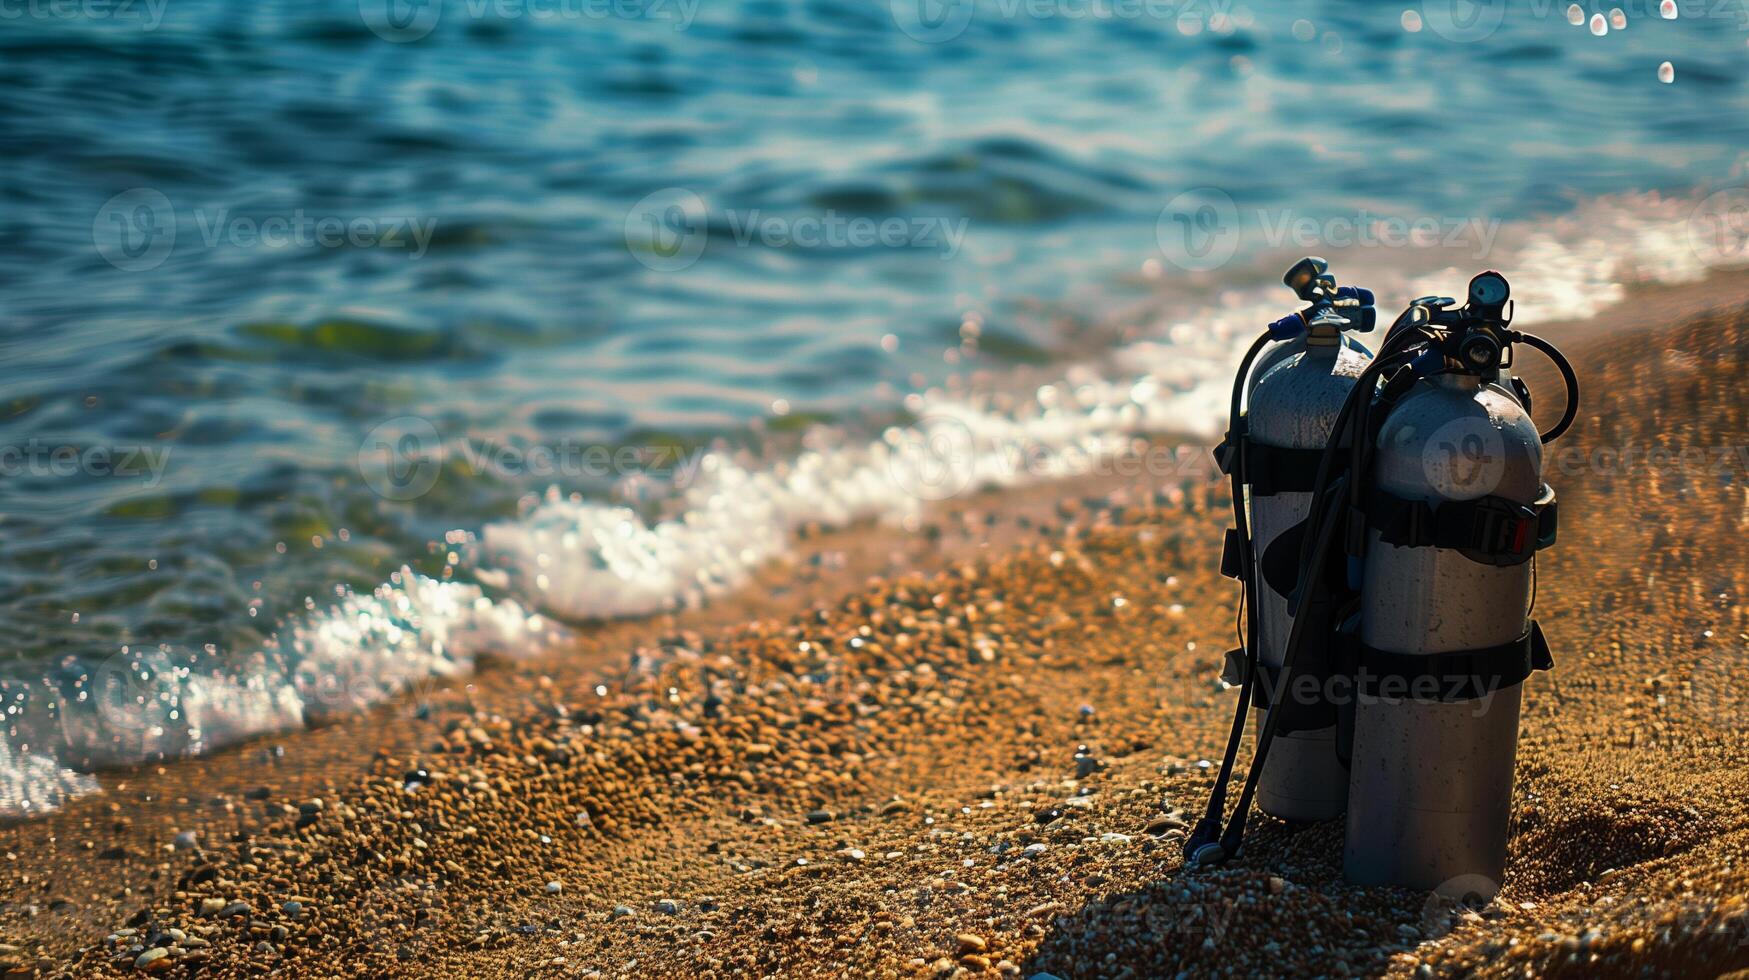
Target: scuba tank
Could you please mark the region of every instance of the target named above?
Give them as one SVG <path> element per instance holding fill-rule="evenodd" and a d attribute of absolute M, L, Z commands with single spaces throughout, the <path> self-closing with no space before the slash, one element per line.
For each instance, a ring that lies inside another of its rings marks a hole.
<path fill-rule="evenodd" d="M 1289 599 L 1297 572 L 1298 532 L 1305 520 L 1312 478 L 1338 411 L 1372 355 L 1342 331 L 1370 332 L 1376 321 L 1372 292 L 1356 287 L 1337 287 L 1324 259 L 1307 256 L 1287 271 L 1282 281 L 1310 306 L 1274 323 L 1254 342 L 1236 375 L 1228 435 L 1215 457 L 1232 482 L 1236 527 L 1228 532 L 1222 572 L 1241 581 L 1245 615 L 1240 647 L 1229 654 L 1225 679 L 1242 690 L 1233 729 L 1242 733 L 1248 706 L 1257 704 L 1260 726 L 1277 710 L 1273 696 L 1289 629 Z M 1282 704 L 1284 741 L 1275 761 L 1263 774 L 1259 805 L 1274 816 L 1297 821 L 1329 820 L 1342 815 L 1348 778 L 1335 752 L 1335 718 L 1327 703 Z M 1231 771 L 1233 755 L 1228 753 L 1222 772 Z"/>
<path fill-rule="evenodd" d="M 1561 435 L 1576 417 L 1579 383 L 1560 352 L 1541 338 L 1511 330 L 1506 280 L 1492 271 L 1472 280 L 1468 305 L 1437 297 L 1416 301 L 1398 319 L 1338 410 L 1316 467 L 1300 527 L 1288 632 L 1274 684 L 1277 691 L 1297 691 L 1296 678 L 1341 679 L 1355 695 L 1336 708 L 1335 754 L 1350 769 L 1345 874 L 1358 883 L 1427 887 L 1459 880 L 1467 892 L 1493 892 L 1503 871 L 1519 698 L 1528 673 L 1553 666 L 1539 628 L 1529 621 L 1532 555 L 1554 541 L 1554 494 L 1541 481 L 1541 445 Z M 1187 862 L 1216 864 L 1238 851 L 1252 798 L 1263 799 L 1273 748 L 1295 738 L 1286 711 L 1270 711 L 1265 720 L 1234 816 L 1223 831 L 1224 802 L 1243 725 L 1236 721 L 1207 812 L 1185 844 Z M 1509 373 L 1513 344 L 1531 346 L 1553 359 L 1568 387 L 1566 412 L 1553 430 L 1538 434 L 1528 418 L 1528 392 Z"/>
<path fill-rule="evenodd" d="M 1440 332 L 1406 374 L 1388 383 L 1371 446 L 1360 513 L 1350 516 L 1349 541 L 1361 543 L 1364 567 L 1354 659 L 1357 679 L 1344 874 L 1354 884 L 1390 884 L 1425 890 L 1458 881 L 1463 891 L 1491 899 L 1504 873 L 1523 680 L 1553 662 L 1539 626 L 1531 619 L 1534 552 L 1555 542 L 1555 493 L 1542 479 L 1543 444 L 1563 432 L 1577 409 L 1576 382 L 1563 358 L 1543 341 L 1510 330 L 1509 285 L 1497 272 L 1472 279 L 1466 306 L 1428 308 L 1428 327 Z M 1548 434 L 1539 433 L 1509 372 L 1516 341 L 1552 352 L 1571 389 L 1563 422 Z"/>

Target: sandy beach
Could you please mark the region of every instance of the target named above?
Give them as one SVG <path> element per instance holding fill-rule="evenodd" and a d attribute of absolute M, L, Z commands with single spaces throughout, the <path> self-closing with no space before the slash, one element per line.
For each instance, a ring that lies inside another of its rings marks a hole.
<path fill-rule="evenodd" d="M 1649 289 L 1605 317 L 1548 331 L 1570 351 L 1586 386 L 1580 420 L 1544 470 L 1562 498 L 1561 542 L 1541 559 L 1536 613 L 1552 641 L 1557 669 L 1529 680 L 1519 750 L 1512 855 L 1500 897 L 1481 910 L 1402 890 L 1350 888 L 1340 880 L 1340 825 L 1297 830 L 1257 817 L 1243 855 L 1222 869 L 1185 871 L 1179 849 L 1207 796 L 1235 697 L 1216 678 L 1233 633 L 1235 588 L 1214 573 L 1229 500 L 1204 466 L 1175 478 L 1111 476 L 961 500 L 935 508 L 915 533 L 868 527 L 813 536 L 744 595 L 693 613 L 599 626 L 575 649 L 413 693 L 366 716 L 188 761 L 102 776 L 104 791 L 42 818 L 1 827 L 0 974 L 11 976 L 1034 976 L 1125 978 L 1183 975 L 1716 975 L 1749 966 L 1749 616 L 1746 356 L 1749 326 L 1744 280 L 1725 277 L 1693 290 Z M 1525 370 L 1539 392 L 1559 389 L 1537 364 Z"/>

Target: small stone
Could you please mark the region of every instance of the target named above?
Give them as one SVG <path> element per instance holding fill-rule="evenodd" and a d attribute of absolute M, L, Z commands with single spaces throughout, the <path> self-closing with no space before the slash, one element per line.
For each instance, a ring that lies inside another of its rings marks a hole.
<path fill-rule="evenodd" d="M 628 917 L 634 915 L 634 910 L 626 905 L 621 904 L 614 907 L 612 914 L 614 918 Z"/>
<path fill-rule="evenodd" d="M 679 903 L 671 899 L 662 899 L 655 902 L 654 906 L 655 910 L 661 913 L 673 915 L 680 913 L 680 907 Z"/>
<path fill-rule="evenodd" d="M 283 914 L 290 918 L 296 919 L 302 916 L 305 907 L 299 901 L 291 900 L 286 902 L 280 907 Z"/>
<path fill-rule="evenodd" d="M 140 954 L 134 961 L 134 968 L 148 972 L 154 972 L 169 965 L 169 952 L 167 948 L 161 947 L 155 947 Z"/>
<path fill-rule="evenodd" d="M 986 940 L 979 935 L 972 933 L 964 933 L 956 935 L 956 940 L 958 944 L 958 953 L 961 955 L 984 952 L 987 948 Z"/>
<path fill-rule="evenodd" d="M 1027 845 L 1023 850 L 1023 855 L 1030 857 L 1039 855 L 1044 853 L 1049 849 L 1047 844 L 1040 842 Z"/>
<path fill-rule="evenodd" d="M 191 850 L 198 846 L 198 840 L 196 832 L 191 830 L 181 832 L 176 835 L 174 839 L 173 845 L 176 850 Z"/>
<path fill-rule="evenodd" d="M 563 884 L 559 881 L 556 880 L 546 883 L 545 890 L 547 894 L 552 895 L 560 894 L 563 890 Z"/>
<path fill-rule="evenodd" d="M 1278 876 L 1271 876 L 1268 881 L 1268 887 L 1271 894 L 1277 896 L 1281 895 L 1285 891 L 1286 883 L 1284 879 Z"/>
<path fill-rule="evenodd" d="M 1188 825 L 1183 819 L 1170 815 L 1161 815 L 1150 820 L 1143 830 L 1147 833 L 1154 836 L 1162 836 L 1169 832 L 1176 830 L 1181 831 L 1187 829 Z"/>
<path fill-rule="evenodd" d="M 818 809 L 807 812 L 806 816 L 807 822 L 811 824 L 817 824 L 829 822 L 835 818 L 835 814 L 832 811 L 824 809 Z"/>
<path fill-rule="evenodd" d="M 207 898 L 200 901 L 199 914 L 204 917 L 210 917 L 217 916 L 228 904 L 223 898 Z"/>

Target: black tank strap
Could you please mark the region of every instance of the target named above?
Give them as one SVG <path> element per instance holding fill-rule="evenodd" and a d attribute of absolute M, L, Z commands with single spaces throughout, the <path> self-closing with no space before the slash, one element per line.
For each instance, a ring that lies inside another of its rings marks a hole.
<path fill-rule="evenodd" d="M 1253 497 L 1269 496 L 1286 493 L 1309 493 L 1313 490 L 1319 465 L 1325 449 L 1297 449 L 1268 446 L 1248 440 L 1245 445 L 1246 457 L 1246 477 Z"/>
<path fill-rule="evenodd" d="M 1212 452 L 1221 474 L 1231 475 L 1239 454 L 1244 454 L 1245 481 L 1253 497 L 1269 496 L 1284 493 L 1308 493 L 1313 490 L 1318 467 L 1324 452 L 1324 448 L 1296 449 L 1271 446 L 1255 442 L 1249 435 L 1245 420 L 1241 417 Z"/>
<path fill-rule="evenodd" d="M 1552 656 L 1539 624 L 1534 619 L 1521 637 L 1497 646 L 1430 654 L 1410 654 L 1385 651 L 1357 642 L 1357 687 L 1363 694 L 1373 697 L 1449 702 L 1473 700 L 1522 682 L 1534 671 L 1553 668 Z"/>
<path fill-rule="evenodd" d="M 1404 498 L 1375 487 L 1370 493 L 1365 509 L 1366 526 L 1379 532 L 1382 541 L 1400 547 L 1431 547 L 1455 550 L 1480 563 L 1503 567 L 1524 563 L 1537 551 L 1554 544 L 1558 526 L 1555 492 L 1545 483 L 1536 503 L 1528 505 L 1493 496 L 1461 501 L 1447 501 L 1434 505 L 1424 500 Z"/>

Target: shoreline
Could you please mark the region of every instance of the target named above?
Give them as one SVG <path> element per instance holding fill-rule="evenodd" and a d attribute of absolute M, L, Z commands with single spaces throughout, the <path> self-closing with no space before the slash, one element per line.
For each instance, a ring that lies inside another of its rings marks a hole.
<path fill-rule="evenodd" d="M 1117 479 L 1060 482 L 968 498 L 928 512 L 920 534 L 865 527 L 799 541 L 798 559 L 763 569 L 745 594 L 691 613 L 603 624 L 563 655 L 503 665 L 350 720 L 103 779 L 105 792 L 0 832 L 13 893 L 0 902 L 0 958 L 20 973 L 135 972 L 129 944 L 102 941 L 124 922 L 196 938 L 161 969 L 245 976 L 274 965 L 306 975 L 407 973 L 673 975 L 739 972 L 923 976 L 959 968 L 1118 976 L 1128 967 L 1288 969 L 1265 945 L 1321 928 L 1326 951 L 1296 965 L 1325 972 L 1508 971 L 1534 964 L 1541 972 L 1749 967 L 1748 823 L 1738 800 L 1749 794 L 1742 562 L 1722 529 L 1749 526 L 1744 480 L 1670 471 L 1647 461 L 1640 471 L 1553 474 L 1565 516 L 1537 609 L 1556 646 L 1556 671 L 1527 688 L 1511 867 L 1501 901 L 1481 916 L 1424 907 L 1426 897 L 1340 885 L 1330 826 L 1294 833 L 1259 819 L 1247 855 L 1227 869 L 1184 876 L 1175 843 L 1212 781 L 1195 763 L 1219 756 L 1232 697 L 1211 683 L 1231 636 L 1233 592 L 1212 570 L 1227 512 L 1223 486 Z M 1572 445 L 1721 446 L 1742 435 L 1743 276 L 1644 290 L 1609 316 L 1537 329 L 1568 346 L 1588 392 Z M 434 776 L 409 794 L 406 775 L 423 767 Z M 1528 366 L 1533 387 L 1553 391 L 1541 365 Z M 202 916 L 203 901 L 247 910 Z"/>

